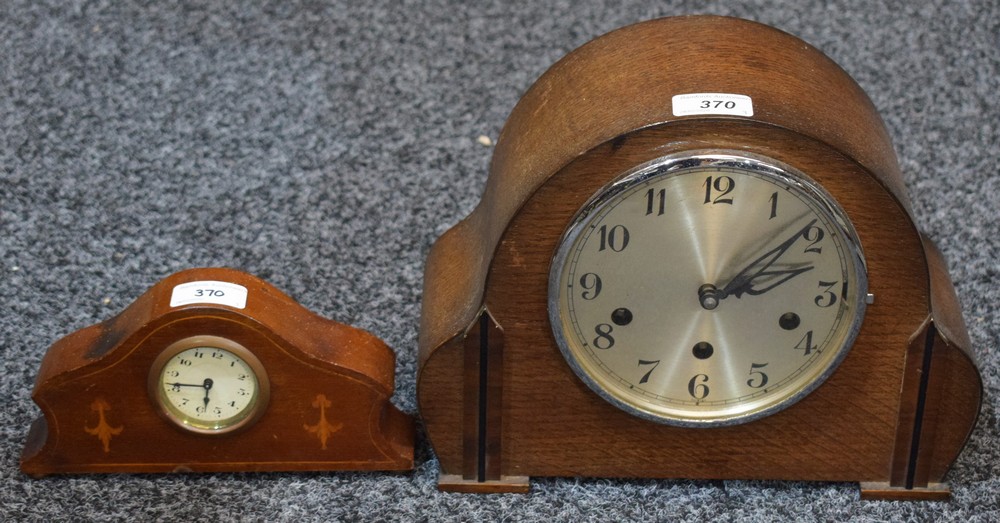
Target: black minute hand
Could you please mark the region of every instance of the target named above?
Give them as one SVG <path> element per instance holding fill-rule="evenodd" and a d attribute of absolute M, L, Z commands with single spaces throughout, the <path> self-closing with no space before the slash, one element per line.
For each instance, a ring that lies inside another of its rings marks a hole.
<path fill-rule="evenodd" d="M 767 270 L 802 236 L 816 223 L 817 219 L 813 220 L 782 243 L 759 257 L 738 273 L 718 294 L 718 300 L 731 295 L 739 298 L 745 293 L 749 295 L 759 295 L 765 293 L 798 275 L 814 268 L 812 265 L 802 266 L 786 269 Z M 759 282 L 767 285 L 757 288 L 754 284 Z"/>
<path fill-rule="evenodd" d="M 194 387 L 203 388 L 205 384 L 194 384 L 174 383 L 166 383 L 172 387 Z"/>

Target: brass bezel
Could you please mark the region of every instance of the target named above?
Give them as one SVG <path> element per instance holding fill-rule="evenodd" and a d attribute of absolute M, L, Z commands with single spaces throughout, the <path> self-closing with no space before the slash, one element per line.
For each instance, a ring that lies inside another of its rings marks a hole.
<path fill-rule="evenodd" d="M 157 357 L 151 366 L 147 382 L 149 398 L 162 418 L 186 432 L 208 435 L 222 435 L 231 434 L 248 428 L 258 420 L 266 410 L 270 396 L 270 385 L 267 373 L 263 365 L 254 353 L 239 343 L 223 337 L 208 335 L 199 335 L 181 339 L 167 346 Z M 223 350 L 239 358 L 246 363 L 253 373 L 257 383 L 256 394 L 242 416 L 234 421 L 220 426 L 213 427 L 206 424 L 192 423 L 189 418 L 176 411 L 163 395 L 161 384 L 164 367 L 175 356 L 184 351 L 199 347 L 203 347 Z"/>

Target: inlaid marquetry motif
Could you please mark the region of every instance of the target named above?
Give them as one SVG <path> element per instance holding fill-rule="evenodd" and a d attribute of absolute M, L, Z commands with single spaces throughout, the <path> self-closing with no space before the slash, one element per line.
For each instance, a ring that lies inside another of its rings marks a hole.
<path fill-rule="evenodd" d="M 112 437 L 121 434 L 124 428 L 122 425 L 115 427 L 111 426 L 107 421 L 106 412 L 111 410 L 110 405 L 102 398 L 97 398 L 91 404 L 90 409 L 97 412 L 98 418 L 97 425 L 93 428 L 83 426 L 86 433 L 96 436 L 101 442 L 105 453 L 110 452 L 110 442 Z"/>
<path fill-rule="evenodd" d="M 340 430 L 344 425 L 340 423 L 334 424 L 329 423 L 325 413 L 327 408 L 331 407 L 331 402 L 322 394 L 318 394 L 312 404 L 312 406 L 320 410 L 320 418 L 317 424 L 313 425 L 304 424 L 304 429 L 309 432 L 316 435 L 320 442 L 323 450 L 327 450 L 327 441 L 330 436 Z"/>

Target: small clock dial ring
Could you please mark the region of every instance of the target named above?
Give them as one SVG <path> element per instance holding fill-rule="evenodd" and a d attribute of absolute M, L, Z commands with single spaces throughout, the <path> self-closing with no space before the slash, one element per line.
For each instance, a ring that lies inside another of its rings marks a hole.
<path fill-rule="evenodd" d="M 148 381 L 148 394 L 162 417 L 186 431 L 209 435 L 226 434 L 249 427 L 265 412 L 269 399 L 269 380 L 264 366 L 252 351 L 232 340 L 216 336 L 202 335 L 181 339 L 169 345 L 156 358 L 151 366 Z"/>

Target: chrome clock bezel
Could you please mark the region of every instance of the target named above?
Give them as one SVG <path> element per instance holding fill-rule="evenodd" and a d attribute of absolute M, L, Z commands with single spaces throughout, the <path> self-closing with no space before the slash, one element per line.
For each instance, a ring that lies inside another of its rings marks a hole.
<path fill-rule="evenodd" d="M 861 328 L 865 315 L 868 290 L 867 267 L 858 235 L 846 213 L 816 181 L 793 167 L 765 156 L 738 151 L 707 149 L 674 153 L 639 165 L 623 173 L 597 191 L 578 211 L 563 234 L 550 264 L 547 307 L 551 331 L 562 355 L 573 371 L 592 391 L 611 404 L 628 413 L 653 422 L 680 427 L 716 427 L 742 424 L 775 414 L 797 403 L 825 382 L 836 370 L 849 353 Z M 856 312 L 835 356 L 813 380 L 776 402 L 757 410 L 714 418 L 666 416 L 621 398 L 605 388 L 579 362 L 564 331 L 560 307 L 561 281 L 565 266 L 580 235 L 590 222 L 591 216 L 616 199 L 618 195 L 654 177 L 673 176 L 690 170 L 705 167 L 724 167 L 750 171 L 775 179 L 809 197 L 842 236 L 855 272 L 857 292 L 853 307 Z"/>

